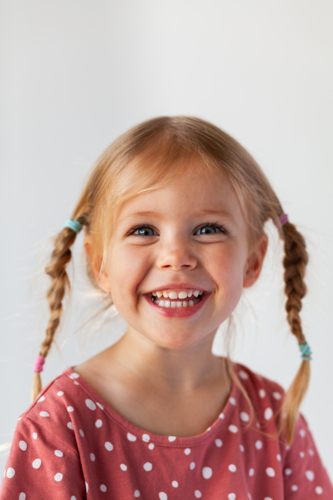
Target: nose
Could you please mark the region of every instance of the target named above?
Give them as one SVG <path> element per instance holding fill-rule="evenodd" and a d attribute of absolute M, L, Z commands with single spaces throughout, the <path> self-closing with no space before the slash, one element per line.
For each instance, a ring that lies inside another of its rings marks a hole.
<path fill-rule="evenodd" d="M 190 243 L 184 238 L 174 236 L 171 240 L 169 240 L 164 242 L 159 252 L 158 261 L 158 267 L 162 269 L 167 268 L 176 270 L 185 269 L 183 268 L 192 269 L 197 266 L 197 260 L 193 253 Z"/>

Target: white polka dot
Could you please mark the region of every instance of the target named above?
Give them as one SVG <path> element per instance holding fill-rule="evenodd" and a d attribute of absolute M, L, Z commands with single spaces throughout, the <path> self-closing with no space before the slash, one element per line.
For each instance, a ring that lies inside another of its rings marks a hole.
<path fill-rule="evenodd" d="M 241 443 L 240 445 L 240 448 L 241 452 L 244 452 L 244 447 Z"/>
<path fill-rule="evenodd" d="M 273 391 L 273 396 L 276 400 L 280 400 L 282 397 L 282 396 L 279 392 L 275 391 L 274 393 Z"/>
<path fill-rule="evenodd" d="M 60 482 L 62 480 L 63 476 L 61 473 L 57 473 L 54 477 L 54 478 L 56 482 Z"/>
<path fill-rule="evenodd" d="M 112 451 L 114 447 L 113 447 L 112 443 L 108 442 L 105 442 L 105 447 L 108 451 Z"/>
<path fill-rule="evenodd" d="M 233 425 L 229 425 L 228 430 L 229 428 L 229 431 L 233 433 L 237 433 L 238 431 L 238 430 L 237 426 Z"/>
<path fill-rule="evenodd" d="M 229 471 L 234 472 L 236 472 L 237 468 L 234 464 L 230 464 L 228 467 Z"/>
<path fill-rule="evenodd" d="M 143 468 L 147 471 L 151 471 L 153 467 L 151 463 L 150 462 L 146 462 L 143 466 Z"/>
<path fill-rule="evenodd" d="M 302 450 L 299 454 L 301 458 L 304 458 L 305 454 Z"/>
<path fill-rule="evenodd" d="M 84 434 L 83 430 L 80 429 L 79 432 L 82 438 L 83 436 L 84 438 Z"/>
<path fill-rule="evenodd" d="M 102 492 L 106 492 L 107 491 L 107 487 L 103 484 L 101 486 L 100 484 L 100 489 Z"/>
<path fill-rule="evenodd" d="M 97 403 L 97 404 L 101 410 L 104 410 L 104 406 L 98 402 Z"/>
<path fill-rule="evenodd" d="M 168 436 L 168 440 L 171 442 L 175 441 L 176 439 L 176 437 L 174 436 Z"/>
<path fill-rule="evenodd" d="M 21 492 L 19 496 L 19 500 L 26 500 L 26 494 L 23 492 Z"/>
<path fill-rule="evenodd" d="M 76 500 L 76 497 L 75 496 L 71 496 L 71 500 Z"/>
<path fill-rule="evenodd" d="M 264 398 L 266 394 L 265 390 L 264 389 L 260 389 L 259 392 L 259 396 L 262 398 Z"/>
<path fill-rule="evenodd" d="M 41 411 L 39 414 L 40 416 L 45 417 L 49 417 L 50 416 L 48 412 L 44 411 Z"/>
<path fill-rule="evenodd" d="M 91 461 L 95 461 L 95 455 L 92 453 L 90 453 L 90 457 Z"/>
<path fill-rule="evenodd" d="M 11 467 L 10 466 L 7 470 L 6 475 L 8 478 L 12 478 L 15 474 L 15 470 Z"/>
<path fill-rule="evenodd" d="M 35 431 L 33 434 L 33 439 L 37 440 L 35 439 L 37 439 L 37 434 Z"/>
<path fill-rule="evenodd" d="M 75 372 L 73 372 L 70 376 L 71 379 L 75 379 L 79 378 L 79 374 L 78 374 Z"/>
<path fill-rule="evenodd" d="M 266 409 L 264 413 L 264 416 L 266 420 L 268 420 L 273 416 L 273 412 L 271 408 L 270 407 Z"/>
<path fill-rule="evenodd" d="M 59 396 L 61 396 L 65 393 L 62 391 L 58 391 L 57 394 Z"/>
<path fill-rule="evenodd" d="M 245 412 L 241 412 L 240 415 L 240 419 L 244 422 L 248 422 L 250 419 L 249 415 Z"/>
<path fill-rule="evenodd" d="M 273 468 L 272 467 L 268 467 L 267 469 L 266 467 L 266 473 L 269 477 L 273 477 L 275 476 L 275 472 Z"/>
<path fill-rule="evenodd" d="M 261 427 L 259 422 L 257 422 L 256 425 L 257 428 L 260 428 Z"/>
<path fill-rule="evenodd" d="M 86 399 L 85 402 L 86 406 L 91 410 L 96 410 L 96 404 L 90 399 Z"/>
<path fill-rule="evenodd" d="M 222 412 L 219 416 L 220 419 L 224 419 L 225 417 L 223 413 Z"/>
<path fill-rule="evenodd" d="M 38 469 L 41 465 L 41 459 L 37 458 L 39 459 L 35 459 L 32 463 L 33 468 Z"/>
<path fill-rule="evenodd" d="M 127 470 L 127 466 L 125 464 L 121 464 L 120 466 L 121 470 L 126 471 Z"/>
<path fill-rule="evenodd" d="M 190 468 L 192 471 L 195 467 L 195 462 L 191 462 L 190 467 Z"/>
<path fill-rule="evenodd" d="M 148 446 L 148 447 L 150 450 L 154 449 L 154 444 L 152 443 L 151 442 Z"/>
<path fill-rule="evenodd" d="M 184 451 L 185 455 L 189 455 L 191 453 L 191 449 L 190 448 L 186 448 Z"/>
<path fill-rule="evenodd" d="M 150 440 L 150 436 L 147 434 L 143 434 L 142 436 L 142 440 L 145 442 L 149 442 Z"/>
<path fill-rule="evenodd" d="M 281 455 L 280 454 L 276 454 L 278 455 L 276 456 L 278 461 L 281 461 Z"/>
<path fill-rule="evenodd" d="M 265 497 L 264 500 L 272 500 L 272 498 L 270 497 Z"/>
<path fill-rule="evenodd" d="M 222 447 L 223 443 L 221 439 L 217 438 L 216 440 L 215 438 L 215 443 L 217 447 Z"/>
<path fill-rule="evenodd" d="M 168 498 L 166 493 L 162 492 L 160 492 L 159 495 L 160 500 L 167 500 L 167 498 Z"/>
<path fill-rule="evenodd" d="M 68 428 L 72 430 L 74 430 L 74 427 L 72 422 L 68 422 L 67 425 Z"/>
<path fill-rule="evenodd" d="M 292 485 L 291 488 L 292 491 L 297 491 L 298 490 L 298 486 L 296 485 Z"/>
<path fill-rule="evenodd" d="M 292 471 L 290 468 L 286 468 L 285 470 L 284 468 L 284 473 L 287 475 L 291 475 Z"/>
<path fill-rule="evenodd" d="M 202 497 L 202 493 L 198 490 L 195 490 L 194 494 L 196 498 L 200 498 Z"/>
<path fill-rule="evenodd" d="M 249 377 L 248 373 L 243 370 L 241 370 L 239 371 L 239 375 L 243 380 L 244 378 L 244 380 L 249 378 Z"/>
<path fill-rule="evenodd" d="M 255 445 L 256 449 L 260 450 L 260 448 L 261 450 L 263 445 L 262 441 L 258 440 L 255 442 Z"/>
<path fill-rule="evenodd" d="M 249 476 L 252 477 L 253 476 L 255 471 L 253 470 L 255 469 L 251 468 L 249 470 Z"/>
<path fill-rule="evenodd" d="M 236 495 L 235 493 L 232 493 L 228 494 L 228 499 L 230 500 L 234 500 L 236 499 Z"/>
<path fill-rule="evenodd" d="M 63 452 L 59 450 L 55 450 L 54 453 L 57 457 L 61 457 L 63 456 Z"/>
<path fill-rule="evenodd" d="M 71 406 L 68 406 L 67 409 L 68 412 L 73 412 L 74 410 L 75 409 Z"/>
<path fill-rule="evenodd" d="M 87 482 L 85 482 L 86 492 L 88 492 L 89 486 Z"/>
<path fill-rule="evenodd" d="M 236 405 L 236 399 L 234 397 L 230 397 L 230 399 L 229 400 L 232 405 Z"/>
<path fill-rule="evenodd" d="M 19 448 L 23 451 L 25 451 L 27 448 L 27 444 L 26 442 L 22 440 L 22 441 L 19 442 Z"/>
<path fill-rule="evenodd" d="M 76 381 L 74 381 L 75 386 L 76 385 L 78 385 L 80 384 Z"/>
<path fill-rule="evenodd" d="M 312 457 L 314 455 L 314 451 L 311 449 L 309 449 L 308 452 Z"/>
<path fill-rule="evenodd" d="M 299 433 L 302 438 L 304 438 L 306 434 L 305 428 L 304 430 L 303 428 L 299 430 Z"/>
<path fill-rule="evenodd" d="M 98 428 L 99 428 L 101 427 L 103 423 L 101 419 L 99 419 L 95 422 L 95 426 Z"/>
<path fill-rule="evenodd" d="M 323 492 L 323 488 L 319 486 L 318 485 L 315 489 L 315 492 L 319 495 L 321 495 Z"/>
<path fill-rule="evenodd" d="M 134 495 L 134 497 L 139 497 L 140 495 L 140 494 L 139 490 L 135 490 Z"/>
<path fill-rule="evenodd" d="M 45 396 L 41 396 L 38 400 L 37 402 L 39 403 L 45 401 Z"/>
<path fill-rule="evenodd" d="M 175 488 L 177 488 L 179 485 L 177 481 L 172 481 L 172 486 Z"/>
<path fill-rule="evenodd" d="M 127 434 L 127 438 L 128 440 L 133 442 L 137 440 L 137 437 L 134 435 L 128 432 Z"/>
<path fill-rule="evenodd" d="M 304 472 L 306 473 L 305 474 L 307 478 L 309 481 L 313 481 L 315 476 L 313 472 L 314 471 L 308 470 Z"/>
<path fill-rule="evenodd" d="M 207 479 L 211 478 L 213 472 L 211 468 L 209 467 L 204 467 L 202 470 L 202 474 L 205 479 Z"/>

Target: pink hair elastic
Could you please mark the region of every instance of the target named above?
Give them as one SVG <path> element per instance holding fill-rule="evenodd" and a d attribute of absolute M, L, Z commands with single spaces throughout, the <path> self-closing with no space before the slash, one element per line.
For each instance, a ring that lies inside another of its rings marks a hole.
<path fill-rule="evenodd" d="M 289 219 L 287 214 L 282 214 L 279 216 L 279 220 L 282 227 L 285 223 L 289 222 Z"/>
<path fill-rule="evenodd" d="M 34 365 L 33 372 L 39 372 L 43 371 L 43 366 L 45 361 L 45 357 L 44 357 L 40 355 L 36 358 Z"/>

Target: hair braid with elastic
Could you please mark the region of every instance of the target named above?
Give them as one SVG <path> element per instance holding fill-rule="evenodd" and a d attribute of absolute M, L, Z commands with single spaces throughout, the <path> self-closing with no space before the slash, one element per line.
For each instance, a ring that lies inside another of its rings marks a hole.
<path fill-rule="evenodd" d="M 76 238 L 77 233 L 66 226 L 55 238 L 54 247 L 49 264 L 45 267 L 45 272 L 53 280 L 47 292 L 47 298 L 49 305 L 50 317 L 46 331 L 46 335 L 44 340 L 41 345 L 40 352 L 40 356 L 46 357 L 54 340 L 54 336 L 60 322 L 63 308 L 62 302 L 66 291 L 70 292 L 70 283 L 68 275 L 66 271 L 66 267 L 72 257 L 72 253 L 70 248 L 73 244 Z M 34 373 L 32 392 L 32 401 L 34 401 L 42 389 L 41 377 L 39 372 Z M 84 224 L 85 218 L 82 216 L 76 219 L 82 224 Z"/>
<path fill-rule="evenodd" d="M 296 337 L 299 344 L 304 344 L 306 341 L 302 328 L 300 314 L 302 307 L 302 299 L 306 295 L 307 289 L 304 280 L 305 273 L 308 260 L 308 255 L 304 238 L 292 223 L 288 222 L 281 228 L 282 237 L 284 241 L 284 249 L 285 255 L 283 260 L 285 288 L 285 294 L 287 298 L 285 306 L 287 313 L 287 320 L 290 326 L 291 331 Z M 310 364 L 308 360 L 303 360 L 297 374 L 285 396 L 281 409 L 282 415 L 280 422 L 280 430 L 286 428 L 286 434 L 288 445 L 292 442 L 293 434 L 299 408 L 308 388 L 310 377 Z"/>

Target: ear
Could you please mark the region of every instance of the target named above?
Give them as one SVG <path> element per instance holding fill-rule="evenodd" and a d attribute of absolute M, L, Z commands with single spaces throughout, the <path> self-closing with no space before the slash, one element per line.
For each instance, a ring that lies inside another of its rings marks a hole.
<path fill-rule="evenodd" d="M 265 256 L 267 251 L 268 243 L 268 236 L 264 233 L 262 233 L 255 242 L 250 249 L 246 264 L 244 270 L 243 283 L 243 287 L 246 288 L 251 287 L 257 280 L 260 274 Z"/>
<path fill-rule="evenodd" d="M 89 235 L 85 237 L 84 244 L 84 248 L 89 262 L 90 268 L 93 274 L 95 280 L 97 284 L 101 287 L 104 292 L 110 293 L 110 289 L 109 278 L 107 273 L 104 269 L 100 274 L 101 262 L 102 262 L 101 258 L 97 259 L 93 252 L 92 245 L 92 241 Z"/>

